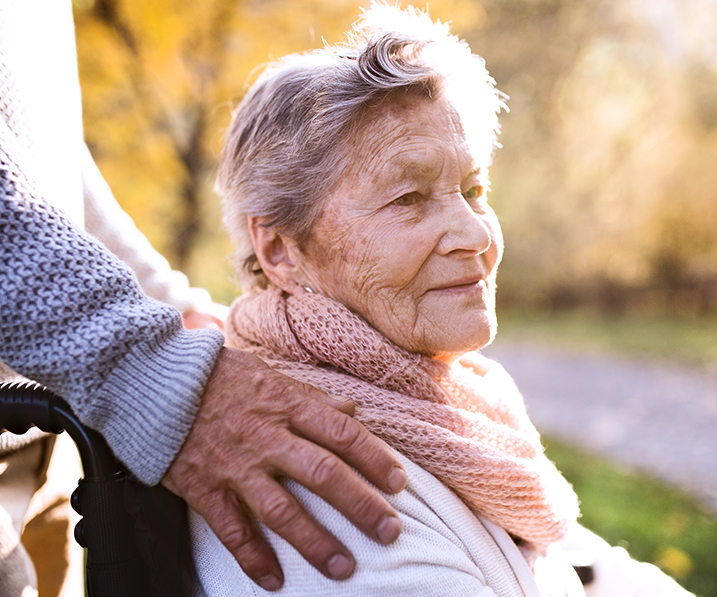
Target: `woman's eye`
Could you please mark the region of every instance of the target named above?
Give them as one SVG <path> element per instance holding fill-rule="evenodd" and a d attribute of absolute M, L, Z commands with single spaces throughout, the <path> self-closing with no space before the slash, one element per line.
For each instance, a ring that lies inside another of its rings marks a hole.
<path fill-rule="evenodd" d="M 393 201 L 392 200 L 392 205 L 403 206 L 410 206 L 415 204 L 419 202 L 421 198 L 418 193 L 412 192 L 414 193 L 408 193 L 399 197 Z"/>
<path fill-rule="evenodd" d="M 484 190 L 483 186 L 479 185 L 475 185 L 468 189 L 463 195 L 466 200 L 470 202 L 477 200 L 484 195 Z"/>

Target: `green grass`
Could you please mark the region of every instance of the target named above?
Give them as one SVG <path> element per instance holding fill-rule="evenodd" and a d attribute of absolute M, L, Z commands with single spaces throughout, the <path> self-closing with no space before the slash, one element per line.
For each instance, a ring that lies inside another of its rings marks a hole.
<path fill-rule="evenodd" d="M 544 438 L 547 448 L 546 452 L 574 487 L 581 500 L 582 524 L 607 540 L 610 544 L 624 546 L 635 559 L 655 563 L 689 590 L 703 597 L 717 597 L 717 516 L 708 512 L 689 496 L 648 476 L 626 470 L 607 461 L 550 438 Z"/>
<path fill-rule="evenodd" d="M 708 511 L 690 496 L 647 475 L 623 468 L 611 462 L 551 438 L 544 438 L 548 455 L 573 485 L 581 500 L 582 523 L 612 544 L 624 546 L 635 559 L 655 563 L 689 590 L 703 597 L 717 597 L 717 514 Z M 528 315 L 514 311 L 499 311 L 499 340 L 517 340 L 576 351 L 629 355 L 634 357 L 675 361 L 717 370 L 717 317 L 694 318 L 684 317 L 659 318 L 633 314 L 620 316 L 583 311 L 557 312 Z"/>
<path fill-rule="evenodd" d="M 665 359 L 717 369 L 717 316 L 694 318 L 676 316 L 659 318 L 640 315 L 611 315 L 586 311 L 555 312 L 537 317 L 531 317 L 516 311 L 504 310 L 498 312 L 499 324 L 498 340 L 515 339 L 534 341 L 553 346 L 590 351 L 606 351 L 634 356 Z"/>

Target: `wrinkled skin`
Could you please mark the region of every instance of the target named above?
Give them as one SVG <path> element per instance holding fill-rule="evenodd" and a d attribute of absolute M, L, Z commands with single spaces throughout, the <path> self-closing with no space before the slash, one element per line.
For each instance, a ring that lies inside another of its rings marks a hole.
<path fill-rule="evenodd" d="M 485 168 L 476 160 L 465 137 L 459 117 L 445 98 L 431 100 L 409 96 L 387 102 L 366 124 L 353 145 L 353 154 L 359 156 L 329 201 L 302 248 L 274 230 L 259 226 L 260 220 L 249 220 L 259 260 L 270 279 L 287 292 L 299 292 L 302 286 L 334 298 L 361 315 L 396 344 L 411 351 L 450 360 L 463 353 L 483 347 L 491 341 L 497 328 L 495 312 L 495 279 L 504 246 L 499 224 L 484 195 Z"/>
<path fill-rule="evenodd" d="M 290 543 L 315 567 L 329 578 L 344 579 L 353 573 L 355 562 L 350 552 L 336 539 L 312 519 L 278 481 L 279 477 L 290 477 L 320 496 L 340 511 L 368 536 L 381 543 L 390 543 L 398 537 L 402 526 L 395 512 L 382 497 L 352 471 L 350 465 L 358 470 L 374 485 L 389 493 L 400 491 L 406 483 L 406 476 L 394 453 L 382 442 L 351 417 L 354 407 L 352 401 L 336 402 L 320 391 L 275 372 L 253 355 L 224 347 L 209 379 L 196 420 L 185 443 L 162 482 L 204 517 L 250 578 L 265 589 L 276 590 L 283 585 L 283 573 L 268 543 L 248 517 L 244 506 Z"/>

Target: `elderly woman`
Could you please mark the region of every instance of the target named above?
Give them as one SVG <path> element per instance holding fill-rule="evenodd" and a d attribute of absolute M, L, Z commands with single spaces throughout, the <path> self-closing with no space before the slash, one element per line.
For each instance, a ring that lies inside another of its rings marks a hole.
<path fill-rule="evenodd" d="M 401 517 L 403 531 L 397 543 L 387 546 L 371 542 L 325 502 L 292 481 L 286 484 L 301 503 L 358 556 L 357 572 L 348 582 L 330 581 L 308 565 L 291 546 L 265 528 L 286 573 L 285 595 L 584 595 L 582 585 L 558 546 L 575 524 L 579 506 L 573 490 L 543 454 L 538 434 L 526 415 L 521 396 L 502 367 L 474 352 L 490 343 L 496 332 L 495 297 L 497 269 L 504 249 L 498 220 L 487 202 L 488 173 L 502 102 L 481 60 L 443 26 L 422 13 L 375 6 L 367 12 L 343 45 L 281 60 L 266 70 L 236 110 L 219 170 L 218 185 L 225 198 L 226 222 L 237 246 L 246 293 L 234 303 L 227 325 L 228 344 L 255 353 L 279 371 L 338 396 L 351 396 L 357 405 L 356 418 L 400 453 L 408 475 L 408 488 L 396 496 L 386 496 Z M 264 594 L 244 574 L 198 515 L 191 515 L 193 549 L 202 590 L 209 596 Z M 665 578 L 668 594 L 682 594 L 681 589 Z"/>

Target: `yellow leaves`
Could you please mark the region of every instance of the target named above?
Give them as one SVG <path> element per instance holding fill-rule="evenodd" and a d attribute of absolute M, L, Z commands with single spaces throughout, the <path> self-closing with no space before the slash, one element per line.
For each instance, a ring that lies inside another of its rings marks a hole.
<path fill-rule="evenodd" d="M 94 0 L 73 0 L 73 6 L 79 10 L 88 10 L 94 7 Z"/>
<path fill-rule="evenodd" d="M 123 13 L 128 23 L 136 33 L 144 48 L 149 50 L 157 56 L 167 56 L 171 54 L 176 54 L 178 44 L 192 32 L 201 27 L 203 16 L 210 12 L 208 6 L 213 2 L 197 2 L 191 3 L 175 0 L 146 0 L 142 2 L 124 0 L 121 4 Z"/>
<path fill-rule="evenodd" d="M 689 69 L 660 45 L 649 25 L 619 9 L 627 3 L 543 2 L 497 2 L 489 0 L 430 0 L 431 16 L 452 24 L 453 32 L 468 39 L 475 51 L 483 54 L 500 88 L 512 95 L 511 113 L 503 117 L 502 149 L 492 166 L 493 200 L 503 221 L 508 247 L 502 275 L 504 292 L 512 286 L 530 294 L 558 286 L 588 285 L 599 276 L 632 287 L 651 283 L 656 255 L 677 254 L 689 271 L 708 277 L 717 275 L 717 242 L 715 238 L 717 172 L 713 165 L 717 144 L 713 99 L 717 68 L 704 61 L 703 71 Z M 290 52 L 303 51 L 340 41 L 369 0 L 74 0 L 87 140 L 120 200 L 163 249 L 168 251 L 188 188 L 200 188 L 201 202 L 215 210 L 218 201 L 211 191 L 214 167 L 233 104 L 241 98 L 256 67 Z M 191 169 L 183 160 L 197 137 L 200 157 Z M 100 5 L 115 6 L 119 24 L 102 19 Z M 427 1 L 400 0 L 400 4 L 426 8 Z M 694 27 L 712 32 L 701 14 Z"/>
<path fill-rule="evenodd" d="M 687 553 L 677 548 L 670 546 L 665 546 L 659 549 L 657 557 L 656 564 L 666 572 L 672 576 L 678 578 L 684 578 L 690 574 L 694 566 L 693 561 Z"/>
<path fill-rule="evenodd" d="M 230 118 L 231 101 L 242 97 L 245 82 L 257 65 L 287 53 L 320 47 L 323 37 L 336 42 L 359 13 L 354 0 L 104 0 L 74 0 L 86 137 L 101 170 L 121 203 L 155 245 L 177 265 L 200 273 L 210 271 L 206 261 L 211 251 L 223 251 L 213 257 L 225 265 L 226 243 L 217 242 L 219 202 L 212 190 L 214 168 Z M 191 228 L 194 203 L 202 204 L 200 230 L 191 237 L 177 232 Z M 219 285 L 213 287 L 220 295 L 235 291 L 222 264 Z"/>

